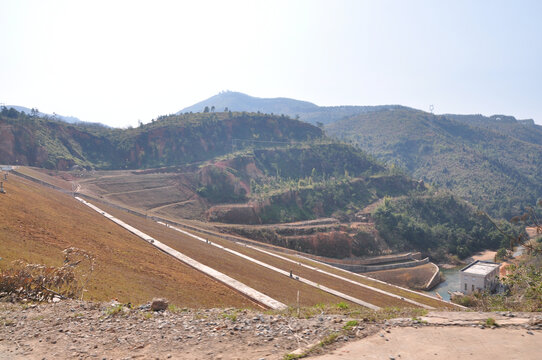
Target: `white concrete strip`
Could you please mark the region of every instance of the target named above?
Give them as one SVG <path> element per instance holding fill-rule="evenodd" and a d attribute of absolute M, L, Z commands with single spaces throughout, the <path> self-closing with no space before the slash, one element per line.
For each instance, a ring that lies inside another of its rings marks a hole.
<path fill-rule="evenodd" d="M 163 251 L 181 261 L 211 277 L 242 293 L 252 299 L 272 309 L 283 309 L 288 307 L 286 305 L 232 278 L 201 263 L 160 242 L 148 235 L 131 226 L 116 218 L 90 203 L 78 197 L 74 197 L 79 201 L 96 211 L 117 224 L 148 242 Z"/>
<path fill-rule="evenodd" d="M 437 265 L 433 263 L 431 263 L 436 269 L 435 268 L 435 272 L 431 278 L 427 283 L 425 287 L 427 288 L 431 283 L 432 285 L 432 283 L 437 275 L 439 275 L 439 269 Z"/>
<path fill-rule="evenodd" d="M 209 240 L 190 233 L 186 231 L 159 221 L 157 222 L 193 238 L 219 248 L 223 250 L 257 264 L 286 276 L 290 276 L 289 272 L 278 268 L 258 260 L 236 251 L 210 241 Z M 332 289 L 324 286 L 317 283 L 301 277 L 295 276 L 295 279 L 299 281 L 317 288 L 329 293 L 350 301 L 359 305 L 376 310 L 380 309 L 380 307 Z M 252 248 L 249 244 L 244 246 Z M 352 283 L 357 283 L 352 281 Z"/>

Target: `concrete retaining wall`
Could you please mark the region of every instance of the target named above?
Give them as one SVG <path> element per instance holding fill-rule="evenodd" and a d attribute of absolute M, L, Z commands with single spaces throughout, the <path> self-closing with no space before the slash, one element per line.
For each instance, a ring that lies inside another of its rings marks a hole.
<path fill-rule="evenodd" d="M 430 290 L 436 286 L 441 282 L 440 270 L 436 264 L 432 263 L 431 263 L 435 268 L 435 273 L 426 285 L 425 288 L 425 290 Z"/>
<path fill-rule="evenodd" d="M 329 265 L 353 272 L 359 273 L 370 272 L 403 268 L 408 268 L 417 266 L 429 263 L 429 257 L 421 260 L 413 260 L 411 261 L 392 264 L 376 265 L 356 265 L 342 264 L 320 260 L 319 261 Z"/>
<path fill-rule="evenodd" d="M 388 255 L 365 259 L 336 259 L 320 256 L 309 254 L 303 255 L 312 259 L 334 265 L 340 264 L 347 265 L 374 265 L 383 263 L 387 263 L 403 261 L 414 260 L 423 260 L 420 252 L 409 253 L 393 255 Z"/>

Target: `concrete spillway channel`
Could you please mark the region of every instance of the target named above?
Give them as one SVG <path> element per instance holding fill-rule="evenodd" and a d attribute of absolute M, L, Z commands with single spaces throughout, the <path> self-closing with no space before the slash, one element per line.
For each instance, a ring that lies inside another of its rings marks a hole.
<path fill-rule="evenodd" d="M 287 307 L 286 305 L 248 286 L 210 267 L 203 264 L 158 241 L 150 236 L 129 225 L 79 197 L 76 197 L 76 199 L 115 223 L 141 238 L 162 251 L 170 255 L 216 280 L 236 290 L 260 304 L 272 309 L 283 309 Z"/>

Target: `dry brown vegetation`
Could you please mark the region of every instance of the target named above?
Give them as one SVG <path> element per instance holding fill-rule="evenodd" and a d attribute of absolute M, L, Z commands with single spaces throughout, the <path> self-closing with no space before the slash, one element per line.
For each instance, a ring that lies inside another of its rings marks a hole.
<path fill-rule="evenodd" d="M 8 182 L 4 184 L 8 194 L 0 195 L 2 210 L 0 221 L 0 268 L 7 269 L 12 261 L 19 259 L 29 263 L 44 264 L 48 266 L 61 266 L 63 262 L 62 250 L 72 246 L 83 249 L 96 257 L 95 269 L 83 298 L 94 300 L 108 300 L 115 298 L 122 302 L 143 303 L 156 296 L 165 297 L 175 304 L 193 307 L 221 307 L 226 306 L 247 307 L 254 306 L 251 302 L 234 291 L 173 259 L 78 202 L 69 196 L 33 183 L 13 175 L 9 175 Z"/>
<path fill-rule="evenodd" d="M 15 260 L 5 269 L 0 269 L 0 297 L 4 296 L 21 301 L 46 301 L 53 300 L 56 296 L 58 299 L 65 298 L 83 298 L 84 293 L 94 270 L 95 262 L 94 256 L 81 249 L 70 247 L 62 251 L 64 258 L 63 266 L 58 267 L 52 266 L 48 266 L 41 264 L 30 264 L 20 260 Z"/>

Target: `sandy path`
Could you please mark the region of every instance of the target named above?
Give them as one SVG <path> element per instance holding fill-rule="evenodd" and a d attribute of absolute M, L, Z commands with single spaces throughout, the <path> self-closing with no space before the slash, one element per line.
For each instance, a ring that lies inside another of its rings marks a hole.
<path fill-rule="evenodd" d="M 484 329 L 468 327 L 428 327 L 412 328 L 392 328 L 389 333 L 382 331 L 366 338 L 349 344 L 328 354 L 311 358 L 320 360 L 377 359 L 390 359 L 403 360 L 414 359 L 419 360 L 432 359 L 482 359 L 501 360 L 520 359 L 524 360 L 533 359 L 541 359 L 542 332 L 535 331 L 528 334 L 526 330 L 516 329 Z"/>
<path fill-rule="evenodd" d="M 484 250 L 486 251 L 479 252 L 474 255 L 470 258 L 467 260 L 472 261 L 480 260 L 483 261 L 489 261 L 493 262 L 495 258 L 496 252 L 497 251 L 488 250 Z"/>

